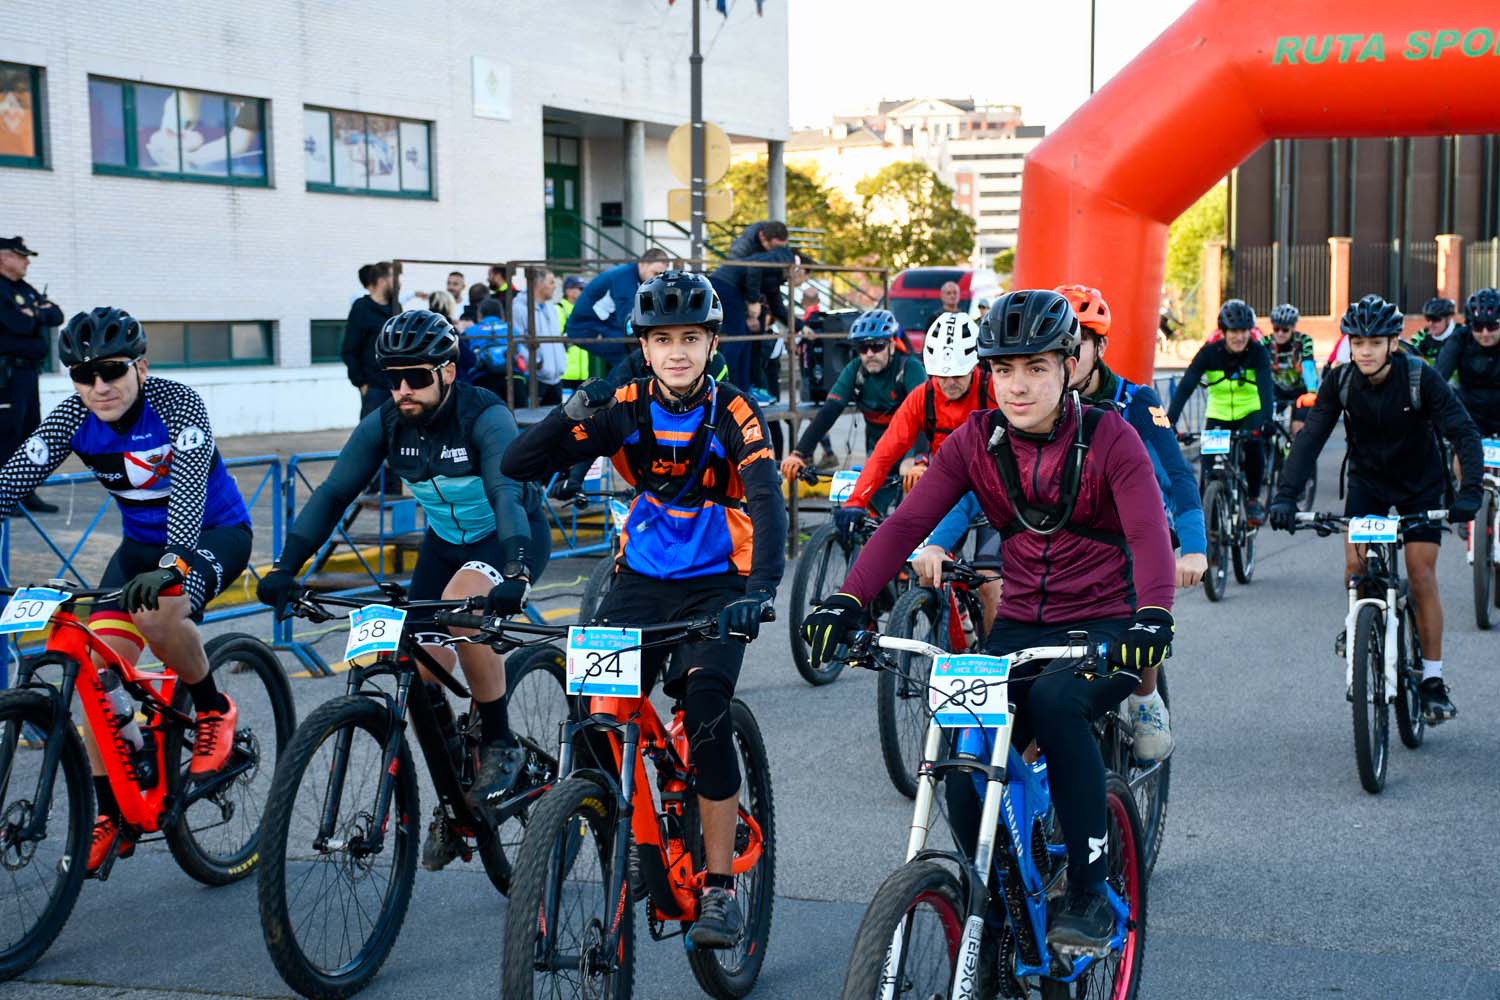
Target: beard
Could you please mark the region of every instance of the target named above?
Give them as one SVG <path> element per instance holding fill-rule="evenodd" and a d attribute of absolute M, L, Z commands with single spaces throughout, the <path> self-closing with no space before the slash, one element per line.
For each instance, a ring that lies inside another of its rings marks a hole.
<path fill-rule="evenodd" d="M 407 401 L 415 404 L 419 408 L 413 412 L 403 409 L 398 403 L 397 408 L 398 419 L 403 423 L 409 425 L 416 425 L 426 422 L 437 408 L 437 405 L 430 405 L 414 400 Z"/>

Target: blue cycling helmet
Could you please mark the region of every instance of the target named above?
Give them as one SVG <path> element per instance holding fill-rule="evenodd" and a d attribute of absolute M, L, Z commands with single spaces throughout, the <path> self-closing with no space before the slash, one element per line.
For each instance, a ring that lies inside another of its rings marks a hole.
<path fill-rule="evenodd" d="M 891 311 L 884 309 L 873 309 L 861 314 L 850 327 L 847 339 L 853 341 L 876 339 L 891 339 L 899 336 L 902 331 L 901 325 Z"/>
<path fill-rule="evenodd" d="M 1218 316 L 1218 328 L 1225 331 L 1250 330 L 1256 326 L 1256 316 L 1254 310 L 1244 301 L 1236 298 L 1224 302 Z"/>

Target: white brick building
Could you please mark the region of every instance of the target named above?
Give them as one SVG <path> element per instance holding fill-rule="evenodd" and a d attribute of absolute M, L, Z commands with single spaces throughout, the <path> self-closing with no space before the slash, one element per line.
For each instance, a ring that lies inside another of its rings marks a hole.
<path fill-rule="evenodd" d="M 689 111 L 690 4 L 657 0 L 569 0 L 544 4 L 443 0 L 341 4 L 294 0 L 128 3 L 24 0 L 7 4 L 0 20 L 0 236 L 20 233 L 38 253 L 30 274 L 69 314 L 100 304 L 120 305 L 147 322 L 154 355 L 165 351 L 188 365 L 162 373 L 201 387 L 220 434 L 301 430 L 352 425 L 358 404 L 340 364 L 320 360 L 337 347 L 331 326 L 321 324 L 317 364 L 311 332 L 316 321 L 343 321 L 363 263 L 395 258 L 475 262 L 542 257 L 552 237 L 618 257 L 666 215 L 666 190 L 680 185 L 666 166 L 666 137 Z M 728 22 L 704 9 L 705 115 L 739 140 L 782 141 L 788 133 L 787 5 L 771 2 L 758 18 L 753 4 L 735 4 Z M 448 267 L 407 267 L 406 289 L 439 288 Z M 70 389 L 63 375 L 43 377 L 44 408 Z M 620 215 L 629 223 L 592 231 L 602 215 Z M 493 104 L 488 118 L 475 113 L 476 95 Z M 465 280 L 484 281 L 484 267 L 471 263 Z"/>

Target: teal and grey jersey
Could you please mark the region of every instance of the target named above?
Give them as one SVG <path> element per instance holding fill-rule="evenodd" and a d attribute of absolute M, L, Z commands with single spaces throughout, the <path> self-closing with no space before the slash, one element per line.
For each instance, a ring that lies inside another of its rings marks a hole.
<path fill-rule="evenodd" d="M 359 423 L 324 483 L 310 496 L 289 532 L 278 566 L 295 573 L 329 536 L 346 508 L 356 499 L 384 462 L 400 478 L 423 508 L 429 532 L 454 545 L 470 545 L 497 533 L 507 558 L 527 562 L 534 581 L 547 560 L 550 538 L 539 488 L 504 477 L 500 470 L 504 450 L 518 434 L 514 416 L 495 393 L 469 384 L 455 382 L 441 406 L 422 423 L 404 422 L 391 399 Z"/>

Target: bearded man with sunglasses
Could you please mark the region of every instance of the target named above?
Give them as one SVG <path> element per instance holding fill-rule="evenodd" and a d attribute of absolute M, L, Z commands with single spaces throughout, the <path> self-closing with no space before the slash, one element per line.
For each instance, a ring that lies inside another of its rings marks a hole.
<path fill-rule="evenodd" d="M 5 517 L 71 453 L 78 455 L 120 507 L 124 537 L 101 577 L 100 588 L 121 588 L 118 600 L 97 602 L 88 622 L 90 629 L 127 661 L 135 663 L 146 645 L 183 679 L 198 718 L 190 773 L 199 777 L 220 770 L 229 758 L 238 714 L 234 703 L 216 688 L 197 626 L 205 605 L 243 573 L 251 552 L 252 531 L 245 505 L 216 448 L 202 397 L 187 385 L 149 376 L 143 325 L 122 309 L 102 307 L 72 317 L 59 338 L 59 357 L 68 368 L 76 393 L 58 405 L 0 470 L 0 517 Z M 85 733 L 93 768 L 98 812 L 88 866 L 92 872 L 120 836 L 119 857 L 133 853 L 134 843 L 121 828 L 118 810 L 92 739 Z"/>
<path fill-rule="evenodd" d="M 296 575 L 333 531 L 343 513 L 384 461 L 423 507 L 427 525 L 408 590 L 411 601 L 490 596 L 490 612 L 510 615 L 521 611 L 530 587 L 548 563 L 551 541 L 538 490 L 501 474 L 501 457 L 518 432 L 514 417 L 497 394 L 456 380 L 459 335 L 446 318 L 426 310 L 412 310 L 388 319 L 375 341 L 382 405 L 361 420 L 324 483 L 313 493 L 292 525 L 276 567 L 261 580 L 257 596 L 281 615 L 303 590 Z M 463 644 L 455 654 L 476 703 L 482 741 L 478 771 L 469 794 L 477 808 L 497 803 L 517 780 L 525 755 L 508 724 L 503 657 L 485 644 Z M 430 870 L 439 870 L 457 857 L 458 845 L 439 810 L 430 825 L 421 863 Z M 454 649 L 435 643 L 449 635 L 415 613 L 407 619 L 432 656 L 450 670 L 455 663 Z M 443 689 L 428 677 L 430 697 L 444 699 Z M 453 635 L 473 634 L 472 630 L 451 629 Z"/>

